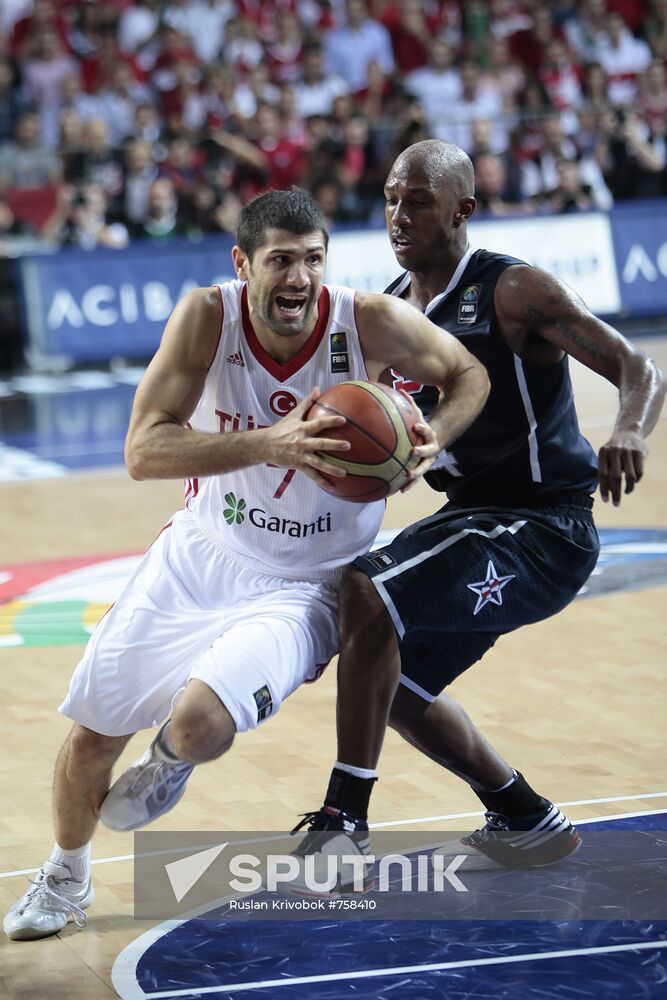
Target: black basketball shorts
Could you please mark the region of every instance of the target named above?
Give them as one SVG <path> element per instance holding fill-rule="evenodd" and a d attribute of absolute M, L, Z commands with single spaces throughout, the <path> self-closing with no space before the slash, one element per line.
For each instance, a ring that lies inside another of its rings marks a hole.
<path fill-rule="evenodd" d="M 401 655 L 401 683 L 430 702 L 461 673 L 481 658 L 501 635 L 556 614 L 574 598 L 594 569 L 599 551 L 599 542 L 592 515 L 592 498 L 576 494 L 552 506 L 486 507 L 469 508 L 450 503 L 437 513 L 405 529 L 389 545 L 358 558 L 352 564 L 370 577 L 390 614 L 399 638 Z"/>

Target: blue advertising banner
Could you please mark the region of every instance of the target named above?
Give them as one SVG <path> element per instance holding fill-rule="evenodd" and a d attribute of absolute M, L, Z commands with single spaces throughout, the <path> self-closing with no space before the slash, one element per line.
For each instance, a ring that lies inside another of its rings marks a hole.
<path fill-rule="evenodd" d="M 123 251 L 103 250 L 92 251 L 66 250 L 54 254 L 25 256 L 19 263 L 24 311 L 28 335 L 27 352 L 30 361 L 36 366 L 46 358 L 60 357 L 69 362 L 101 361 L 116 356 L 135 358 L 149 357 L 154 353 L 166 321 L 178 300 L 192 288 L 221 282 L 234 277 L 230 253 L 233 242 L 232 237 L 222 236 L 204 240 L 197 244 L 178 240 L 163 246 L 137 242 Z"/>
<path fill-rule="evenodd" d="M 620 206 L 611 211 L 611 221 L 617 272 L 623 311 L 637 316 L 667 313 L 667 202 L 636 202 Z"/>

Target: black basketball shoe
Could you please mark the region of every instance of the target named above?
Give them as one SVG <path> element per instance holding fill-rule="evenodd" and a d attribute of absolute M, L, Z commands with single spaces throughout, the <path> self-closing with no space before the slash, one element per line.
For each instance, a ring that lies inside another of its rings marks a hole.
<path fill-rule="evenodd" d="M 370 840 L 367 822 L 330 806 L 324 806 L 319 811 L 306 814 L 301 821 L 290 833 L 295 834 L 308 825 L 308 832 L 292 854 L 300 863 L 299 875 L 289 883 L 289 890 L 302 895 L 333 896 L 348 892 L 367 892 L 373 887 L 374 879 L 369 875 L 367 865 L 363 867 L 363 875 L 352 859 L 370 855 Z"/>
<path fill-rule="evenodd" d="M 582 842 L 580 836 L 566 816 L 553 804 L 545 800 L 545 807 L 539 811 L 510 821 L 507 816 L 495 811 L 486 811 L 484 827 L 438 848 L 439 853 L 467 855 L 461 870 L 491 870 L 499 866 L 512 869 L 526 869 L 550 866 L 558 863 L 576 851 Z"/>

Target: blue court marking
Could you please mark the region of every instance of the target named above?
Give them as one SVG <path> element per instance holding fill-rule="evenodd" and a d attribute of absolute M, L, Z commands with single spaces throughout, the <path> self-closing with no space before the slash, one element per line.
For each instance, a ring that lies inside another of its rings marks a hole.
<path fill-rule="evenodd" d="M 113 983 L 123 999 L 157 1000 L 161 998 L 230 997 L 330 1000 L 348 996 L 380 1000 L 415 1000 L 505 997 L 514 1000 L 532 1000 L 622 997 L 626 1000 L 667 995 L 667 920 L 580 920 L 480 921 L 474 920 L 412 921 L 217 921 L 213 910 L 210 918 L 172 922 L 149 931 L 121 953 L 113 969 Z M 659 836 L 667 825 L 664 811 L 577 824 L 580 831 L 638 831 L 648 836 L 655 831 L 660 861 L 650 878 L 665 883 L 664 838 Z M 538 873 L 527 873 L 525 877 L 537 886 Z M 484 873 L 483 878 L 499 878 L 496 873 Z M 599 891 L 606 888 L 602 871 Z"/>

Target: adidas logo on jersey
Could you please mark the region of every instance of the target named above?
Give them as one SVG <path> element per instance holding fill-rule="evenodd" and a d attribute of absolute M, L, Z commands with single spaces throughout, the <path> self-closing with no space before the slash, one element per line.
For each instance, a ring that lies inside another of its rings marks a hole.
<path fill-rule="evenodd" d="M 232 364 L 238 365 L 245 368 L 245 363 L 242 356 L 240 352 L 235 352 L 226 358 L 226 362 Z"/>

